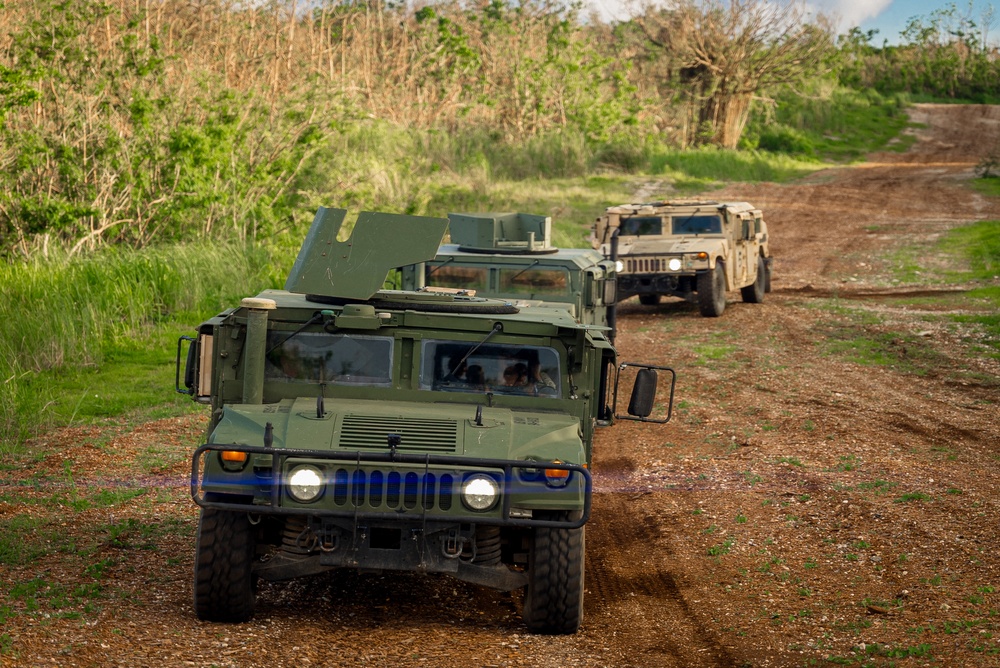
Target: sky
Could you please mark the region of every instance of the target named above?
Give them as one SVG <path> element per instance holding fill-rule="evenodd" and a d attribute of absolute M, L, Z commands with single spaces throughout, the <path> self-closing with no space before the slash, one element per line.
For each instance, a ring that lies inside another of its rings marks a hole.
<path fill-rule="evenodd" d="M 927 17 L 934 11 L 954 4 L 961 15 L 969 14 L 978 24 L 982 24 L 982 12 L 991 6 L 997 10 L 988 40 L 991 45 L 1000 44 L 1000 4 L 986 0 L 958 0 L 951 2 L 947 0 L 808 0 L 809 6 L 835 19 L 838 33 L 845 33 L 855 25 L 866 31 L 877 28 L 878 33 L 873 41 L 874 45 L 881 46 L 885 40 L 892 45 L 900 42 L 900 32 L 905 28 L 910 18 L 918 16 Z M 636 6 L 635 0 L 588 0 L 604 18 L 627 18 L 627 6 Z"/>

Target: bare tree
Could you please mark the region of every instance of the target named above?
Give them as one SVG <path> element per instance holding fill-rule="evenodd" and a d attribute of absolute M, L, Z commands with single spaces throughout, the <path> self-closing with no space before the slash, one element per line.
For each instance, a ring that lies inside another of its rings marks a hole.
<path fill-rule="evenodd" d="M 745 127 L 753 99 L 770 86 L 797 81 L 822 69 L 823 55 L 833 47 L 831 24 L 823 15 L 810 16 L 803 2 L 796 0 L 787 2 L 760 0 L 674 0 L 667 5 L 647 3 L 635 20 L 654 56 L 666 62 L 670 83 L 679 84 L 690 105 L 689 123 L 694 126 L 694 141 L 735 149 Z"/>

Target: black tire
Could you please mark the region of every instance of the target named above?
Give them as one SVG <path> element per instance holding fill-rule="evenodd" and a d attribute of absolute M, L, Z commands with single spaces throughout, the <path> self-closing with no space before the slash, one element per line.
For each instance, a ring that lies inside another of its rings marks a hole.
<path fill-rule="evenodd" d="M 721 262 L 717 262 L 714 269 L 698 274 L 696 287 L 699 309 L 702 316 L 709 317 L 720 317 L 724 311 L 726 305 L 725 288 L 725 278 L 724 267 Z"/>
<path fill-rule="evenodd" d="M 756 278 L 752 284 L 741 288 L 741 294 L 743 302 L 758 304 L 763 302 L 764 296 L 766 289 L 766 274 L 765 263 L 763 259 L 758 257 Z"/>
<path fill-rule="evenodd" d="M 661 296 L 658 294 L 642 294 L 638 296 L 639 298 L 639 302 L 643 305 L 650 306 L 654 306 L 660 303 Z"/>
<path fill-rule="evenodd" d="M 255 531 L 246 513 L 202 508 L 199 522 L 195 564 L 194 599 L 195 613 L 199 619 L 216 622 L 240 623 L 252 619 L 255 600 L 255 577 L 252 572 L 255 549 Z"/>
<path fill-rule="evenodd" d="M 525 623 L 530 632 L 546 634 L 572 634 L 578 630 L 583 619 L 585 528 L 581 527 L 576 529 L 538 528 L 534 530 L 529 551 L 528 584 L 525 591 L 523 617 Z"/>
<path fill-rule="evenodd" d="M 771 263 L 765 261 L 765 293 L 770 293 L 772 290 L 772 272 Z"/>

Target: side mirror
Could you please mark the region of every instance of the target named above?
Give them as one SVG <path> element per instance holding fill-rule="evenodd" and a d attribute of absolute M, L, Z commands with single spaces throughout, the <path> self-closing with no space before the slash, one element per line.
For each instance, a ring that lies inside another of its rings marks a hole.
<path fill-rule="evenodd" d="M 197 339 L 189 336 L 182 336 L 178 339 L 175 372 L 175 390 L 179 393 L 189 395 L 194 395 L 196 390 L 195 386 L 195 382 L 197 370 L 198 350 Z M 188 341 L 188 346 L 183 374 L 183 378 L 184 388 L 181 387 L 181 366 L 182 346 L 185 341 Z"/>
<path fill-rule="evenodd" d="M 611 305 L 616 303 L 617 299 L 617 278 L 608 278 L 604 280 L 603 289 L 603 303 L 606 305 Z"/>
<path fill-rule="evenodd" d="M 638 371 L 633 387 L 629 405 L 627 411 L 629 415 L 641 418 L 648 418 L 652 412 L 655 400 L 658 376 L 655 370 L 647 368 L 643 368 Z"/>
<path fill-rule="evenodd" d="M 676 372 L 668 367 L 623 363 L 618 367 L 615 379 L 613 412 L 615 419 L 622 419 L 658 423 L 666 423 L 671 419 L 676 379 Z M 638 368 L 636 374 L 626 415 L 617 415 L 617 402 L 619 386 L 623 371 L 630 367 Z M 666 400 L 666 418 L 651 418 L 656 404 L 659 381 L 659 372 L 670 374 L 669 395 Z"/>

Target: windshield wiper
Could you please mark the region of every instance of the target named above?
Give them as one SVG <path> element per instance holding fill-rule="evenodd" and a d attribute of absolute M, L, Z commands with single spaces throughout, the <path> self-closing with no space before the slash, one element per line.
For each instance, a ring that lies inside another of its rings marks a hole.
<path fill-rule="evenodd" d="M 441 268 L 454 260 L 454 257 L 449 257 L 448 259 L 434 267 L 429 273 L 428 271 L 425 281 L 430 278 Z"/>
<path fill-rule="evenodd" d="M 316 323 L 320 319 L 329 316 L 334 316 L 333 311 L 329 310 L 323 310 L 317 312 L 307 321 L 300 327 L 283 340 L 277 343 L 267 350 L 265 354 L 267 357 L 276 349 L 282 346 L 289 340 L 304 330 L 311 325 Z"/>
<path fill-rule="evenodd" d="M 471 355 L 490 339 L 495 334 L 503 331 L 502 323 L 496 322 L 490 332 L 478 343 L 467 352 L 458 363 L 458 364 L 453 367 L 456 369 L 460 369 L 464 363 L 468 360 Z"/>
<path fill-rule="evenodd" d="M 535 260 L 529 265 L 517 273 L 512 277 L 508 279 L 511 284 L 518 277 L 536 265 L 540 264 L 540 260 Z"/>

